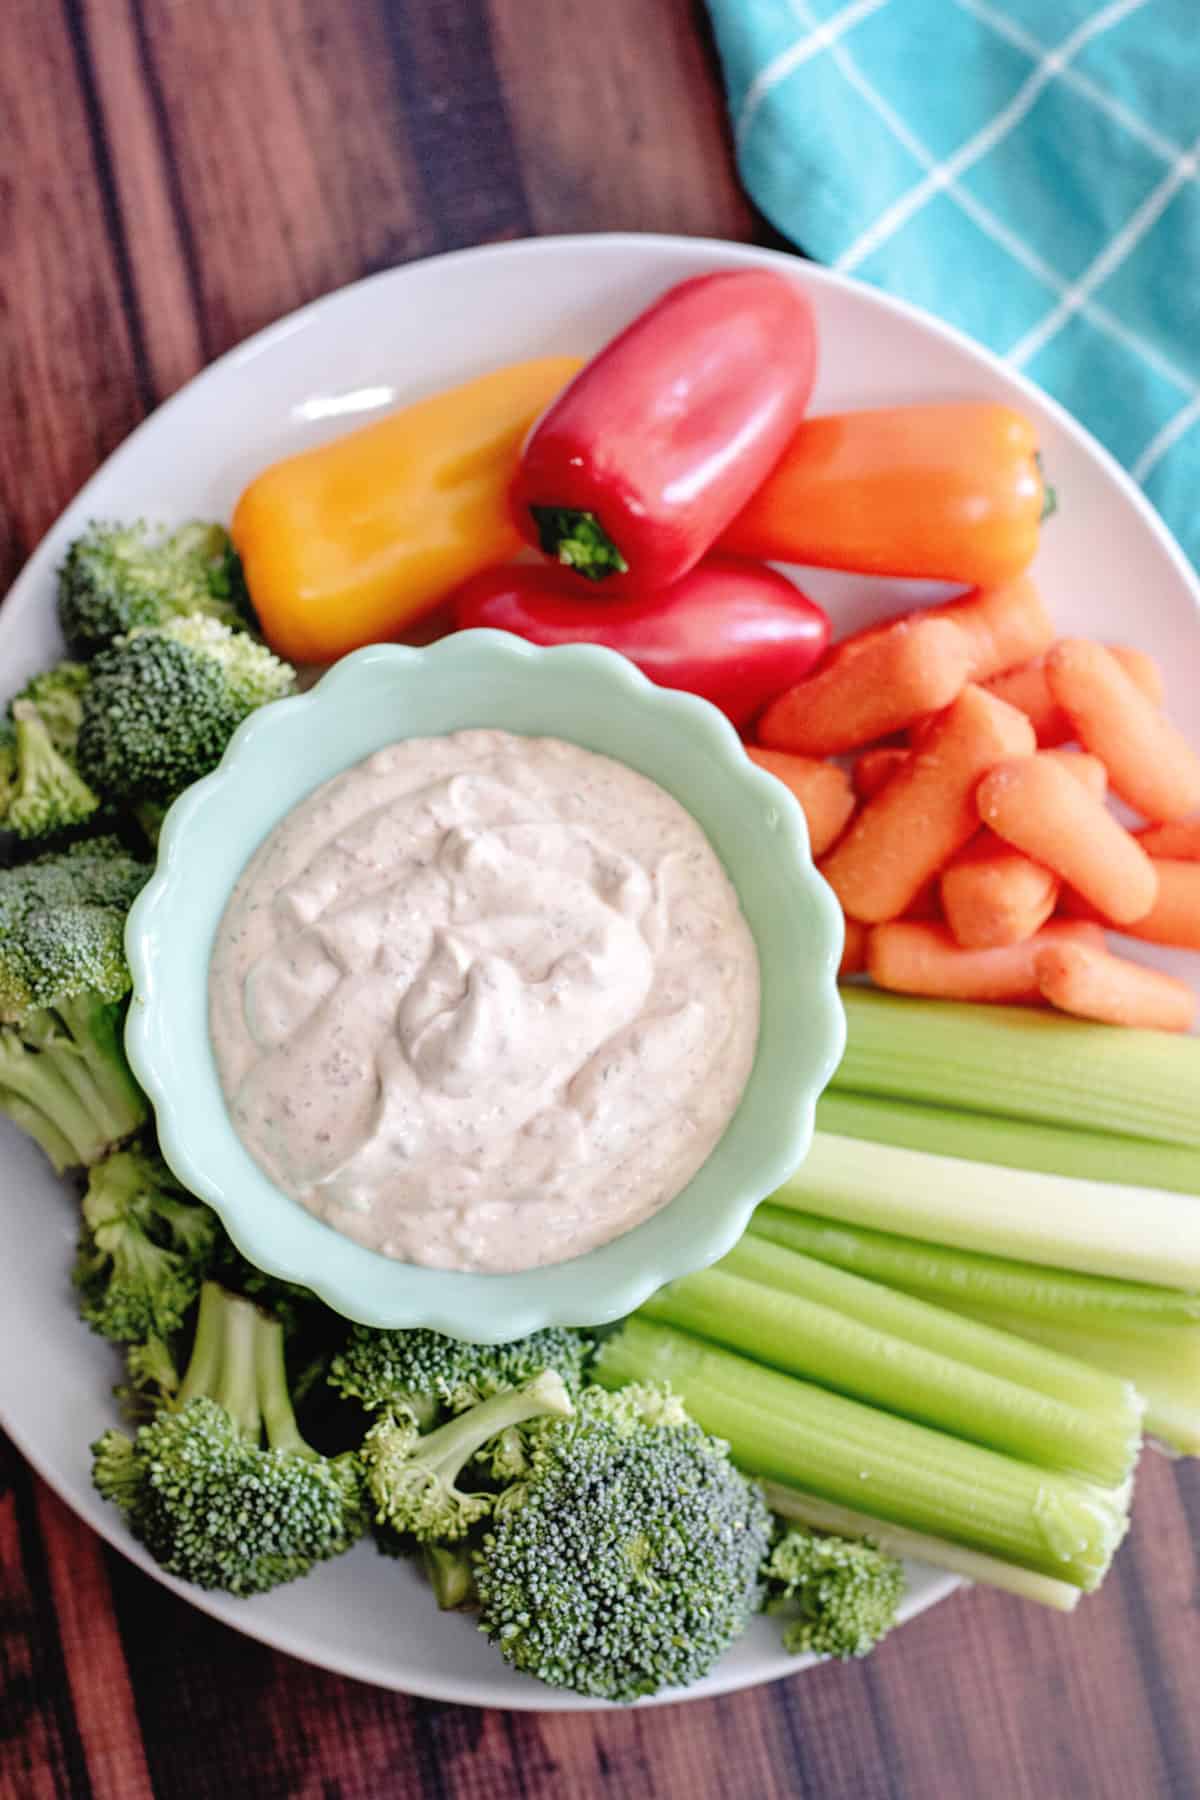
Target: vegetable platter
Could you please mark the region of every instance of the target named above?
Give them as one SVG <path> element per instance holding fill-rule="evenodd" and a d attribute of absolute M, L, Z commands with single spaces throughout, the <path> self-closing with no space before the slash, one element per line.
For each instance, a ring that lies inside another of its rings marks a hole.
<path fill-rule="evenodd" d="M 815 311 L 819 354 L 810 415 L 944 401 L 1005 403 L 1032 422 L 1059 507 L 1031 569 L 1063 635 L 1139 646 L 1165 670 L 1167 710 L 1194 747 L 1200 747 L 1200 702 L 1194 677 L 1200 622 L 1196 579 L 1149 507 L 1111 460 L 1058 408 L 988 355 L 926 317 L 846 280 L 769 252 L 685 239 L 607 236 L 516 244 L 456 254 L 381 275 L 306 308 L 225 357 L 152 417 L 88 484 L 32 559 L 0 613 L 0 662 L 6 696 L 61 653 L 54 608 L 55 572 L 68 545 L 92 518 L 228 519 L 239 496 L 262 467 L 387 412 L 512 364 L 559 357 L 566 375 L 675 282 L 738 268 L 799 274 Z M 588 1706 L 589 1698 L 532 1683 L 509 1671 L 466 1619 L 434 1610 L 418 1576 L 400 1563 L 385 1583 L 366 1544 L 299 1582 L 247 1600 L 206 1594 L 163 1574 L 91 1488 L 88 1444 L 116 1414 L 117 1361 L 80 1324 L 68 1277 L 75 1234 L 74 1201 L 34 1145 L 0 1121 L 0 1179 L 8 1246 L 0 1288 L 0 1417 L 28 1459 L 82 1517 L 158 1579 L 231 1626 L 319 1665 L 400 1690 L 463 1703 L 548 1709 Z M 836 637 L 949 596 L 951 587 L 804 567 L 803 590 L 829 614 Z M 760 1618 L 711 1674 L 686 1690 L 688 1698 L 721 1693 L 794 1671 L 775 1622 Z M 804 1181 L 772 1211 L 763 1241 L 792 1252 L 820 1251 L 807 1215 Z M 954 1577 L 911 1563 L 902 1619 L 950 1593 Z M 575 519 L 543 518 L 543 544 L 604 560 L 612 546 L 574 537 Z M 762 555 L 763 491 L 720 548 Z M 1189 978 L 1189 957 L 1156 944 L 1123 946 L 1134 960 Z M 838 1253 L 849 1272 L 872 1273 L 870 1232 L 846 1231 Z M 1097 1438 L 1079 1450 L 1094 1470 L 1113 1468 L 1121 1447 Z M 814 564 L 836 560 L 840 552 L 816 536 L 795 551 Z M 902 517 L 928 497 L 887 490 L 879 501 Z M 836 1097 L 827 1130 L 851 1132 L 853 1101 Z M 686 1326 L 689 1297 L 684 1284 L 658 1317 Z M 531 477 L 560 474 L 571 445 L 564 440 Z M 822 520 L 825 540 L 848 528 L 832 504 Z M 429 580 L 445 584 L 472 571 L 430 565 Z M 753 1275 L 761 1247 L 749 1246 L 733 1276 Z M 550 587 L 538 600 L 554 628 L 558 601 Z M 871 1148 L 862 1145 L 862 1184 L 872 1181 Z M 929 568 L 929 550 L 917 538 L 913 566 Z M 986 1217 L 979 1219 L 979 1249 L 991 1248 Z M 1009 444 L 993 451 L 1021 458 L 1029 447 Z M 981 581 L 1004 579 L 1000 566 L 978 571 Z M 752 710 L 744 695 L 713 698 Z M 508 598 L 518 609 L 531 603 L 526 590 Z M 587 511 L 575 493 L 552 496 Z M 548 395 L 530 392 L 532 416 Z"/>

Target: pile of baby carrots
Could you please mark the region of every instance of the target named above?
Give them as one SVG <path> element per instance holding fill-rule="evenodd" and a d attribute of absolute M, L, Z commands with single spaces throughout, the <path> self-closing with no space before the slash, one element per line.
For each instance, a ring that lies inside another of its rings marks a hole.
<path fill-rule="evenodd" d="M 750 755 L 790 787 L 807 815 L 813 851 L 846 916 L 843 976 L 865 971 L 879 987 L 897 992 L 958 1000 L 1048 1004 L 1069 1014 L 1114 1024 L 1185 1032 L 1196 1018 L 1196 995 L 1189 984 L 1133 961 L 1108 947 L 1106 926 L 1143 940 L 1200 951 L 1200 759 L 1163 710 L 1164 686 L 1158 665 L 1141 651 L 1079 638 L 1059 639 L 1033 580 L 1023 577 L 863 630 L 835 646 L 815 673 L 773 701 L 759 721 Z M 1108 803 L 1111 796 L 1144 822 L 1127 827 Z"/>

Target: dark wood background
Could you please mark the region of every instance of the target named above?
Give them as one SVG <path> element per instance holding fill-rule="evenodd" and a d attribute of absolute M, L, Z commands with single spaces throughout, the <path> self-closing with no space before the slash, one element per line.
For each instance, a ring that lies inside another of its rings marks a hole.
<path fill-rule="evenodd" d="M 368 272 L 443 249 L 539 233 L 632 227 L 773 242 L 736 185 L 714 58 L 699 5 L 685 0 L 2 0 L 0 13 L 0 591 L 80 484 L 146 413 L 219 352 L 300 303 Z M 328 1800 L 427 1795 L 442 1800 L 811 1796 L 844 1800 L 1143 1800 L 1200 1794 L 1199 1472 L 1149 1455 L 1141 1475 L 1136 1527 L 1105 1590 L 1068 1621 L 994 1594 L 963 1593 L 911 1625 L 864 1665 L 829 1667 L 730 1699 L 648 1712 L 584 1716 L 500 1714 L 408 1700 L 325 1675 L 248 1642 L 179 1603 L 94 1539 L 0 1439 L 0 1799 L 289 1796 Z"/>

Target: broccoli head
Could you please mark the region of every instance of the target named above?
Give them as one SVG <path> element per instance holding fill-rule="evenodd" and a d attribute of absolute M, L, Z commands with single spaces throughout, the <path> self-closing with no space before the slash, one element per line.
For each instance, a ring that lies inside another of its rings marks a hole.
<path fill-rule="evenodd" d="M 473 1561 L 481 1612 L 480 1627 L 513 1666 L 544 1681 L 598 1699 L 627 1701 L 700 1678 L 744 1630 L 761 1599 L 760 1569 L 770 1541 L 771 1518 L 759 1491 L 728 1459 L 727 1448 L 688 1419 L 672 1396 L 633 1386 L 611 1395 L 591 1386 L 583 1391 L 574 1418 L 531 1433 L 529 1474 L 500 1497 Z"/>
<path fill-rule="evenodd" d="M 867 1540 L 851 1540 L 794 1527 L 785 1530 L 773 1547 L 763 1569 L 767 1585 L 766 1611 L 787 1616 L 783 1642 L 788 1651 L 846 1660 L 867 1655 L 897 1622 L 898 1609 L 906 1585 L 902 1564 Z"/>
<path fill-rule="evenodd" d="M 209 1282 L 202 1288 L 193 1354 L 174 1400 L 132 1436 L 110 1429 L 93 1445 L 93 1479 L 99 1494 L 119 1506 L 131 1531 L 166 1571 L 206 1588 L 242 1595 L 260 1593 L 301 1576 L 351 1547 L 365 1529 L 362 1471 L 356 1454 L 322 1458 L 300 1435 L 287 1385 L 281 1326 L 252 1303 Z"/>
<path fill-rule="evenodd" d="M 143 1124 L 148 1110 L 125 1061 L 121 1038 L 125 999 L 131 982 L 123 947 L 125 915 L 150 871 L 111 837 L 99 837 L 0 871 L 0 1108 L 38 1140 L 58 1169 L 96 1162 Z"/>
<path fill-rule="evenodd" d="M 546 1368 L 556 1371 L 572 1396 L 578 1394 L 593 1346 L 586 1334 L 562 1327 L 543 1328 L 523 1338 L 496 1345 L 468 1344 L 426 1328 L 380 1330 L 356 1325 L 330 1367 L 329 1382 L 342 1396 L 355 1399 L 368 1410 L 408 1410 L 422 1429 L 427 1429 L 447 1414 L 461 1411 L 505 1389 L 524 1384 Z"/>
<path fill-rule="evenodd" d="M 217 1217 L 207 1206 L 186 1193 L 153 1148 L 141 1145 L 113 1152 L 89 1171 L 75 1272 L 82 1317 L 100 1334 L 119 1342 L 144 1345 L 147 1340 L 169 1340 L 181 1327 L 212 1265 L 220 1233 Z"/>
<path fill-rule="evenodd" d="M 546 1369 L 522 1386 L 495 1394 L 422 1436 L 411 1412 L 384 1413 L 366 1434 L 361 1453 L 378 1523 L 424 1542 L 454 1543 L 464 1537 L 474 1524 L 489 1513 L 497 1500 L 494 1492 L 468 1492 L 457 1485 L 458 1477 L 489 1441 L 511 1429 L 546 1416 L 569 1417 L 573 1405 L 560 1375 Z"/>
<path fill-rule="evenodd" d="M 58 605 L 60 625 L 72 654 L 87 660 L 116 639 L 141 627 L 158 626 L 183 615 L 202 614 L 236 629 L 251 625 L 250 608 L 240 565 L 227 532 L 219 525 L 196 521 L 157 539 L 143 521 L 130 524 L 94 523 L 70 545 L 59 573 Z"/>
<path fill-rule="evenodd" d="M 104 797 L 134 808 L 148 803 L 164 805 L 216 766 L 237 726 L 255 709 L 292 691 L 295 672 L 255 639 L 211 617 L 185 615 L 156 628 L 139 629 L 100 652 L 93 661 L 77 742 L 79 772 Z"/>

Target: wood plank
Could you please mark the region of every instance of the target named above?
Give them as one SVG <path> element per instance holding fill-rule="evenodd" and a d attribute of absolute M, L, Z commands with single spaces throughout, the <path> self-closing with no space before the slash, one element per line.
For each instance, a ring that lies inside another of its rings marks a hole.
<path fill-rule="evenodd" d="M 43 1545 L 38 1534 L 34 1497 L 34 1477 L 6 1436 L 0 1432 L 0 1800 L 55 1800 L 59 1795 L 88 1800 L 92 1793 L 82 1743 L 75 1725 Z"/>
<path fill-rule="evenodd" d="M 67 1687 L 75 1727 L 95 1800 L 154 1800 L 143 1750 L 137 1710 L 115 1617 L 103 1543 L 43 1482 L 34 1480 L 36 1520 L 46 1558 L 49 1585 L 62 1644 Z"/>
<path fill-rule="evenodd" d="M 735 180 L 719 75 L 703 33 L 702 8 L 688 0 L 602 0 L 489 0 L 497 62 L 502 72 L 534 228 L 540 233 L 615 230 L 663 231 L 745 239 L 757 234 L 756 216 Z"/>
<path fill-rule="evenodd" d="M 137 423 L 149 401 L 149 384 L 126 275 L 111 232 L 112 207 L 94 149 L 89 85 L 65 20 L 39 0 L 6 0 L 0 65 L 0 118 L 4 123 L 5 178 L 0 194 L 3 224 L 3 295 L 0 304 L 0 389 L 5 427 L 0 436 L 0 594 L 71 494 Z"/>
<path fill-rule="evenodd" d="M 420 200 L 395 96 L 385 20 L 373 4 L 342 8 L 315 0 L 278 0 L 260 5 L 162 6 L 151 0 L 127 0 L 120 12 L 94 0 L 93 39 L 114 41 L 98 53 L 112 110 L 105 115 L 122 191 L 134 209 L 138 186 L 148 180 L 163 184 L 203 360 L 208 360 L 280 314 L 361 274 L 434 248 L 439 240 L 420 210 Z M 179 269 L 159 275 L 158 259 L 168 246 L 161 202 L 155 202 L 156 237 L 134 253 L 138 282 L 148 313 L 171 309 L 178 291 Z M 118 101 L 136 78 L 145 93 L 144 104 L 127 115 Z M 163 353 L 168 379 L 181 370 L 179 358 Z M 157 168 L 145 174 L 151 143 Z"/>

